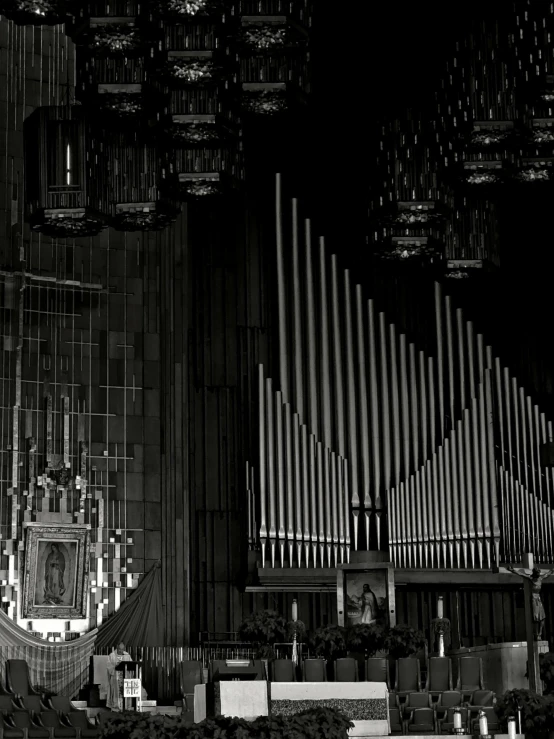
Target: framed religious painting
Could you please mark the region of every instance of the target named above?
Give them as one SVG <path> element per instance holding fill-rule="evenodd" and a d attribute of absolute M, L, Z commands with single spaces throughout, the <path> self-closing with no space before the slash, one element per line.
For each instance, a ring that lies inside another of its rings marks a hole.
<path fill-rule="evenodd" d="M 388 563 L 372 563 L 371 565 L 363 564 L 341 565 L 337 571 L 337 591 L 338 625 L 349 627 L 359 624 L 372 624 L 388 626 L 394 626 L 396 622 L 394 572 L 392 565 Z"/>
<path fill-rule="evenodd" d="M 25 555 L 23 583 L 22 618 L 49 618 L 79 619 L 87 617 L 88 570 L 90 543 L 90 526 L 59 525 L 27 522 L 25 526 L 26 530 Z"/>

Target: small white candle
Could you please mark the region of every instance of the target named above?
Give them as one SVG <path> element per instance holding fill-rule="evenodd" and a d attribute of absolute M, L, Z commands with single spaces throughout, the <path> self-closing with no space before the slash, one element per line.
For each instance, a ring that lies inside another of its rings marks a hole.
<path fill-rule="evenodd" d="M 437 611 L 437 617 L 441 620 L 444 616 L 444 600 L 442 596 L 438 596 Z"/>
<path fill-rule="evenodd" d="M 515 739 L 516 735 L 516 722 L 515 717 L 511 716 L 508 719 L 508 733 L 509 739 Z"/>
<path fill-rule="evenodd" d="M 459 731 L 462 727 L 462 719 L 461 712 L 458 708 L 458 710 L 454 710 L 454 729 Z"/>
<path fill-rule="evenodd" d="M 480 711 L 479 716 L 479 726 L 480 736 L 488 736 L 488 723 L 486 715 L 484 711 Z"/>
<path fill-rule="evenodd" d="M 298 620 L 298 607 L 296 599 L 294 599 L 292 603 L 292 621 L 295 622 Z"/>

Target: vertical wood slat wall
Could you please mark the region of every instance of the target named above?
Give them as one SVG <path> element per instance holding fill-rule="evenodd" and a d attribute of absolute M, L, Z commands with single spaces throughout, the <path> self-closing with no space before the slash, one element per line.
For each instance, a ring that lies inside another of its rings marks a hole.
<path fill-rule="evenodd" d="M 306 220 L 304 229 L 298 227 L 297 205 L 293 200 L 290 222 L 280 198 L 281 180 L 277 177 L 277 223 L 295 227 L 293 233 L 277 228 L 278 294 L 280 356 L 303 361 L 303 372 L 291 361 L 281 361 L 277 379 L 268 378 L 260 366 L 260 445 L 250 510 L 256 513 L 263 564 L 314 566 L 326 563 L 324 551 L 334 545 L 332 531 L 340 525 L 345 540 L 344 519 L 351 524 L 353 549 L 389 548 L 392 561 L 399 567 L 490 567 L 502 560 L 517 561 L 524 551 L 533 551 L 539 563 L 551 560 L 553 531 L 552 470 L 541 465 L 541 446 L 552 439 L 552 423 L 495 354 L 477 328 L 436 284 L 434 305 L 426 319 L 435 324 L 434 345 L 430 349 L 397 328 L 372 299 L 365 299 L 361 285 L 353 285 L 348 269 L 343 270 L 341 292 L 335 290 L 336 257 L 326 253 L 323 239 L 316 239 Z M 296 417 L 305 397 L 309 399 L 305 433 L 309 440 L 306 458 L 292 456 L 288 464 L 309 469 L 307 484 L 291 482 L 292 496 L 282 490 L 287 483 L 276 461 L 288 443 L 286 427 L 277 420 L 284 411 Z M 328 487 L 321 474 L 323 449 L 328 458 L 340 461 L 341 487 Z M 307 521 L 295 499 L 311 500 L 318 510 Z M 336 455 L 343 441 L 341 419 L 348 419 L 345 458 Z M 337 503 L 345 502 L 346 482 L 351 492 L 341 520 Z M 315 556 L 301 556 L 302 544 L 308 552 L 310 542 Z M 289 516 L 294 524 L 286 531 L 280 523 Z M 320 262 L 316 291 L 313 265 Z M 299 279 L 296 265 L 306 265 Z M 283 401 L 283 387 L 291 405 Z M 334 407 L 329 409 L 331 387 Z M 331 357 L 328 346 L 337 347 Z M 322 551 L 318 560 L 316 542 Z M 386 415 L 393 423 L 382 423 Z"/>

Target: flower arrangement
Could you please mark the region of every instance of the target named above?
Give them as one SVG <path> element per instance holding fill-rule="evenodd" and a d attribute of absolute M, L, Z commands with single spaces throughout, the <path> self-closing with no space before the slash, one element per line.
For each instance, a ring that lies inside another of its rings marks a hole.
<path fill-rule="evenodd" d="M 450 279 L 465 279 L 469 278 L 469 274 L 467 271 L 461 270 L 453 270 L 449 272 L 447 272 L 446 277 Z"/>
<path fill-rule="evenodd" d="M 347 642 L 349 650 L 356 652 L 362 652 L 367 656 L 373 656 L 384 647 L 385 632 L 382 627 L 372 624 L 356 624 L 348 631 Z"/>
<path fill-rule="evenodd" d="M 98 51 L 104 51 L 111 54 L 125 54 L 138 49 L 143 45 L 144 41 L 140 31 L 136 27 L 124 24 L 105 24 L 107 25 L 97 26 L 91 29 L 90 36 L 89 47 Z"/>
<path fill-rule="evenodd" d="M 60 216 L 48 216 L 44 222 L 33 226 L 33 230 L 37 231 L 54 238 L 77 238 L 91 236 L 95 236 L 103 229 L 103 225 L 99 220 L 82 215 L 75 217 L 68 215 Z"/>
<path fill-rule="evenodd" d="M 444 618 L 436 618 L 432 620 L 431 625 L 433 632 L 437 638 L 442 634 L 444 642 L 444 646 L 447 648 L 451 645 L 451 623 L 449 619 L 442 617 Z"/>
<path fill-rule="evenodd" d="M 221 190 L 221 185 L 220 181 L 206 178 L 199 178 L 201 177 L 181 183 L 181 188 L 187 196 L 194 198 L 202 198 L 215 195 L 220 194 Z"/>
<path fill-rule="evenodd" d="M 321 657 L 327 660 L 334 660 L 338 658 L 346 656 L 347 648 L 347 639 L 346 641 L 347 632 L 345 628 L 333 624 L 317 628 L 310 636 L 309 643 L 311 649 L 317 657 Z"/>
<path fill-rule="evenodd" d="M 470 173 L 467 177 L 467 183 L 471 185 L 476 185 L 495 184 L 501 182 L 501 178 L 493 172 L 485 171 L 475 171 Z"/>
<path fill-rule="evenodd" d="M 397 246 L 391 250 L 382 250 L 378 255 L 385 259 L 408 260 L 417 257 L 433 257 L 437 256 L 437 249 L 432 246 L 427 246 L 412 244 L 403 244 Z"/>
<path fill-rule="evenodd" d="M 273 646 L 277 643 L 284 642 L 287 635 L 287 625 L 285 619 L 275 611 L 269 610 L 256 611 L 249 616 L 245 618 L 239 627 L 238 633 L 241 640 L 252 643 L 256 647 L 258 658 L 265 658 L 272 659 L 275 655 Z"/>
<path fill-rule="evenodd" d="M 540 99 L 545 102 L 554 102 L 554 92 L 546 92 L 542 94 L 541 93 Z"/>
<path fill-rule="evenodd" d="M 519 172 L 516 178 L 522 182 L 541 182 L 550 181 L 552 178 L 551 172 L 547 168 L 542 168 L 530 167 L 532 168 L 525 169 Z"/>
<path fill-rule="evenodd" d="M 506 692 L 496 703 L 495 710 L 502 730 L 507 731 L 508 717 L 520 715 L 521 722 L 521 730 L 528 737 L 547 737 L 554 729 L 554 697 L 549 695 L 542 696 L 525 689 L 514 689 Z"/>
<path fill-rule="evenodd" d="M 176 80 L 190 84 L 195 83 L 197 84 L 211 81 L 220 69 L 215 66 L 212 60 L 207 60 L 184 58 L 172 58 L 167 61 L 164 70 L 166 74 Z"/>
<path fill-rule="evenodd" d="M 142 97 L 140 93 L 116 93 L 114 94 L 103 94 L 99 96 L 100 102 L 100 106 L 106 111 L 126 116 L 133 116 L 141 113 L 143 108 L 142 101 Z"/>
<path fill-rule="evenodd" d="M 504 130 L 491 130 L 487 131 L 476 131 L 471 134 L 471 143 L 476 146 L 491 146 L 505 141 L 509 136 L 511 132 Z"/>
<path fill-rule="evenodd" d="M 292 642 L 295 637 L 298 643 L 302 642 L 306 636 L 307 631 L 304 623 L 300 620 L 292 621 L 292 620 L 287 623 L 287 638 Z"/>
<path fill-rule="evenodd" d="M 286 26 L 271 24 L 263 24 L 247 27 L 243 30 L 242 41 L 248 47 L 260 51 L 272 50 L 290 44 L 292 40 Z"/>
<path fill-rule="evenodd" d="M 200 15 L 206 15 L 223 9 L 223 3 L 217 0 L 165 0 L 162 2 L 155 2 L 157 12 L 163 15 L 170 15 L 182 17 L 192 17 Z"/>
<path fill-rule="evenodd" d="M 554 129 L 548 128 L 541 128 L 533 130 L 532 142 L 536 144 L 550 143 L 554 142 Z"/>
<path fill-rule="evenodd" d="M 144 211 L 126 212 L 117 214 L 114 220 L 114 226 L 117 230 L 126 231 L 155 231 L 162 230 L 168 226 L 174 219 L 177 211 L 173 211 L 169 210 L 158 210 Z"/>
<path fill-rule="evenodd" d="M 190 144 L 203 144 L 218 142 L 222 136 L 220 131 L 216 125 L 212 123 L 200 122 L 191 122 L 189 123 L 175 123 L 170 127 L 166 129 L 166 133 L 175 141 Z"/>
<path fill-rule="evenodd" d="M 62 0 L 4 0 L 0 5 L 0 13 L 11 19 L 20 22 L 39 25 L 44 24 L 48 25 L 62 23 L 65 21 L 68 10 L 67 3 Z"/>
<path fill-rule="evenodd" d="M 419 651 L 425 648 L 427 641 L 423 632 L 415 629 L 406 625 L 398 625 L 389 629 L 384 638 L 384 647 L 388 652 L 390 657 L 395 659 L 411 657 Z"/>
<path fill-rule="evenodd" d="M 243 95 L 243 107 L 246 112 L 261 115 L 273 115 L 282 112 L 287 109 L 288 105 L 286 96 L 282 90 L 259 90 L 250 92 Z"/>

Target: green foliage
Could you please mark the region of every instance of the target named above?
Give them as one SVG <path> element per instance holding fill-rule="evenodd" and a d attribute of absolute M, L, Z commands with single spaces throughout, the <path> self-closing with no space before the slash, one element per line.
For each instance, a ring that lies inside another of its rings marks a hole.
<path fill-rule="evenodd" d="M 240 626 L 238 631 L 240 639 L 255 644 L 267 644 L 272 645 L 285 641 L 287 634 L 287 625 L 284 618 L 275 611 L 269 610 L 256 611 L 244 619 Z"/>
<path fill-rule="evenodd" d="M 451 645 L 451 623 L 449 619 L 445 618 L 434 618 L 431 623 L 432 629 L 437 638 L 442 632 L 444 641 L 444 646 L 447 648 Z"/>
<path fill-rule="evenodd" d="M 298 643 L 302 642 L 306 635 L 306 626 L 301 620 L 293 621 L 292 620 L 287 623 L 287 635 L 288 641 L 292 642 L 295 635 Z"/>
<path fill-rule="evenodd" d="M 407 658 L 413 656 L 419 651 L 425 648 L 427 641 L 423 632 L 406 625 L 398 625 L 387 630 L 384 640 L 384 647 L 393 659 Z"/>
<path fill-rule="evenodd" d="M 363 652 L 366 656 L 371 657 L 384 648 L 385 630 L 381 626 L 374 624 L 357 624 L 350 628 L 347 637 L 347 645 L 349 650 L 353 652 Z"/>
<path fill-rule="evenodd" d="M 545 694 L 554 694 L 554 653 L 549 652 L 547 653 L 543 653 L 539 655 L 540 676 L 544 683 L 545 687 Z"/>
<path fill-rule="evenodd" d="M 316 657 L 322 657 L 328 660 L 334 660 L 338 658 L 346 656 L 347 648 L 346 636 L 347 632 L 345 628 L 335 625 L 328 625 L 317 629 L 310 635 L 309 643 L 310 649 Z"/>
<path fill-rule="evenodd" d="M 248 721 L 242 718 L 218 716 L 192 725 L 181 717 L 169 717 L 156 714 L 144 714 L 132 712 L 125 712 L 108 717 L 102 726 L 102 737 L 125 737 L 131 739 L 347 739 L 348 730 L 353 724 L 340 712 L 330 708 L 314 708 L 302 712 L 290 718 L 278 717 L 260 717 L 253 721 Z"/>
<path fill-rule="evenodd" d="M 525 689 L 515 689 L 506 692 L 496 703 L 495 708 L 502 730 L 507 731 L 508 718 L 512 716 L 517 717 L 520 711 L 523 733 L 530 737 L 545 737 L 554 730 L 554 696 L 542 696 Z"/>

